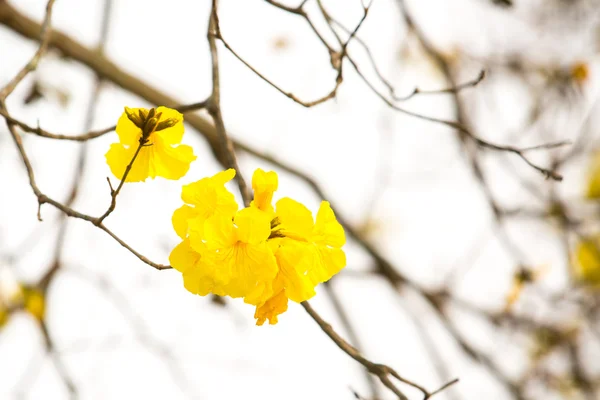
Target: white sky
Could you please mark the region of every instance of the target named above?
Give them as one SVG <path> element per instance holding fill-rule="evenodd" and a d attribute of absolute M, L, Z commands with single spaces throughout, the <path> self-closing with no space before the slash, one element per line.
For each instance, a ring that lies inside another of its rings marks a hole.
<path fill-rule="evenodd" d="M 67 367 L 84 399 L 166 398 L 173 399 L 353 399 L 350 387 L 368 396 L 361 367 L 338 349 L 298 305 L 292 305 L 276 326 L 254 327 L 253 308 L 233 300 L 223 309 L 185 291 L 177 271 L 155 272 L 90 224 L 70 220 L 64 257 L 68 267 L 54 282 L 49 300 L 48 323 Z M 458 295 L 482 307 L 502 307 L 515 263 L 492 233 L 490 211 L 450 129 L 395 113 L 375 97 L 349 69 L 336 101 L 306 110 L 273 90 L 222 49 L 222 97 L 225 122 L 233 137 L 301 168 L 319 181 L 330 198 L 353 224 L 361 224 L 372 212 L 375 220 L 369 239 L 408 276 L 433 287 L 459 266 Z M 460 351 L 410 292 L 398 297 L 382 279 L 342 273 L 334 281 L 334 288 L 344 302 L 363 341 L 368 358 L 392 366 L 402 375 L 432 390 L 454 376 L 462 379 L 456 390 L 467 399 L 504 399 L 506 394 L 482 370 L 458 355 Z M 209 1 L 116 0 L 105 54 L 123 68 L 185 103 L 203 100 L 210 91 L 210 62 L 205 35 Z M 223 35 L 240 54 L 279 85 L 306 100 L 321 97 L 333 87 L 335 77 L 325 53 L 301 19 L 286 15 L 258 0 L 222 0 L 220 15 Z M 530 51 L 532 60 L 548 64 L 560 46 L 563 61 L 589 57 L 589 40 L 571 40 L 568 35 L 586 38 L 585 32 L 540 34 L 526 26 L 535 4 L 520 6 L 512 17 L 493 10 L 478 0 L 442 1 L 410 1 L 416 20 L 447 54 L 459 47 L 474 55 L 494 55 Z M 189 128 L 183 142 L 193 145 L 198 158 L 182 181 L 155 180 L 126 186 L 106 224 L 138 251 L 159 263 L 167 263 L 168 252 L 178 242 L 169 219 L 180 203 L 180 185 L 214 174 L 220 169 L 203 141 Z M 42 207 L 43 223 L 36 220 L 36 202 L 5 128 L 0 131 L 0 253 L 10 253 L 33 231 L 40 233 L 33 247 L 24 250 L 15 266 L 0 265 L 5 276 L 31 281 L 43 274 L 53 256 L 57 212 L 50 206 Z M 402 94 L 415 88 L 434 89 L 445 87 L 442 76 L 415 46 L 402 50 L 406 35 L 394 0 L 376 0 L 360 35 L 369 45 L 380 68 Z M 32 83 L 31 76 L 18 88 L 8 105 L 14 116 L 54 132 L 81 133 L 94 74 L 84 67 L 50 52 L 35 75 L 44 83 L 68 94 L 69 102 L 64 108 L 52 97 L 23 108 L 20 101 Z M 42 341 L 34 322 L 23 316 L 14 319 L 0 335 L 0 398 L 11 398 L 32 357 L 40 372 L 23 384 L 30 399 L 62 398 L 67 395 L 49 359 L 41 357 Z M 493 76 L 465 94 L 478 111 L 483 136 L 500 143 L 516 127 L 528 104 L 521 87 L 505 78 L 499 85 Z M 79 144 L 27 137 L 26 142 L 41 190 L 53 197 L 64 200 L 71 183 Z M 530 264 L 551 266 L 541 286 L 550 291 L 560 287 L 566 277 L 564 258 L 555 232 L 543 225 L 519 221 L 508 228 Z M 113 133 L 90 142 L 86 173 L 75 209 L 99 215 L 109 203 L 104 154 L 117 136 Z M 103 0 L 57 0 L 52 25 L 91 47 L 97 42 Z M 512 164 L 524 178 L 548 192 L 543 177 L 512 156 L 494 156 L 502 162 L 487 161 L 498 197 L 510 205 L 529 199 L 516 181 L 502 172 L 502 165 Z M 524 365 L 523 356 L 507 338 L 492 334 L 471 318 L 461 318 L 461 324 L 479 348 L 499 353 L 499 361 L 519 371 Z M 0 85 L 10 79 L 35 50 L 35 46 L 0 27 Z M 125 106 L 148 106 L 145 102 L 109 84 L 101 92 L 94 128 L 113 125 Z M 440 342 L 451 376 L 438 378 L 406 308 L 410 307 Z M 291 196 L 316 211 L 319 200 L 299 180 L 281 173 L 278 197 Z M 452 120 L 451 100 L 443 95 L 418 98 L 407 105 L 409 109 Z M 326 1 L 339 19 L 352 26 L 360 19 L 359 1 Z M 310 303 L 342 334 L 346 335 L 323 288 Z M 583 117 L 572 109 L 558 111 L 551 135 L 572 137 L 575 133 L 564 129 Z M 370 259 L 352 243 L 347 244 L 348 272 L 369 269 Z M 45 0 L 22 0 L 10 2 L 39 22 L 44 15 Z M 582 186 L 579 169 L 566 171 L 566 192 L 577 193 Z M 242 155 L 239 162 L 248 180 L 256 167 L 269 168 L 268 164 Z M 476 77 L 479 68 L 473 63 L 460 78 L 465 81 Z M 370 202 L 382 179 L 386 187 L 376 203 Z M 516 144 L 540 144 L 538 136 L 522 140 Z M 273 44 L 280 37 L 288 44 L 280 51 Z M 495 102 L 493 112 L 486 111 L 485 101 Z M 108 297 L 96 283 L 105 281 Z M 417 391 L 406 389 L 413 399 L 420 398 Z M 165 364 L 162 348 L 173 360 Z M 130 315 L 140 324 L 132 327 Z"/>

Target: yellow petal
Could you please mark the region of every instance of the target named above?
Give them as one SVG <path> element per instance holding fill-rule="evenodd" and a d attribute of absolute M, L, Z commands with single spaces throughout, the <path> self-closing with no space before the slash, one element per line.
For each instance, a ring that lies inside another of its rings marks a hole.
<path fill-rule="evenodd" d="M 181 141 L 184 133 L 183 114 L 182 114 L 176 110 L 161 106 L 156 109 L 157 116 L 161 112 L 162 114 L 158 123 L 165 121 L 170 119 L 177 122 L 171 127 L 163 129 L 154 133 L 155 135 L 159 136 L 163 140 L 165 144 L 179 144 Z"/>
<path fill-rule="evenodd" d="M 262 291 L 269 288 L 264 283 L 272 280 L 277 275 L 277 266 L 275 258 L 266 242 L 264 242 L 258 245 L 246 244 L 239 242 L 232 247 L 221 249 L 217 253 L 213 253 L 214 259 L 214 263 L 218 266 L 216 273 L 218 282 L 222 282 L 226 294 L 232 297 L 254 297 L 258 295 L 257 291 Z"/>
<path fill-rule="evenodd" d="M 205 225 L 206 219 L 202 216 L 197 216 L 187 220 L 189 237 L 190 243 L 192 248 L 199 252 L 203 253 L 206 249 L 205 238 Z"/>
<path fill-rule="evenodd" d="M 600 256 L 599 241 L 592 239 L 587 239 L 578 243 L 575 254 L 577 271 L 578 278 L 585 284 L 592 286 L 600 287 Z"/>
<path fill-rule="evenodd" d="M 131 147 L 127 148 L 121 144 L 117 143 L 112 144 L 105 156 L 112 173 L 117 179 L 121 180 L 125 172 L 126 168 L 130 163 L 134 155 L 137 148 Z M 147 147 L 143 147 L 140 151 L 131 169 L 126 178 L 126 182 L 136 182 L 145 181 L 149 176 L 150 151 Z"/>
<path fill-rule="evenodd" d="M 290 198 L 285 197 L 279 200 L 276 204 L 276 214 L 281 224 L 282 233 L 287 236 L 299 240 L 306 240 L 310 237 L 314 224 L 312 213 L 302 204 Z"/>
<path fill-rule="evenodd" d="M 24 307 L 27 312 L 40 321 L 44 319 L 45 309 L 45 300 L 44 295 L 40 290 L 29 288 L 24 291 L 25 299 Z"/>
<path fill-rule="evenodd" d="M 233 217 L 238 208 L 234 195 L 225 188 L 224 184 L 230 180 L 235 176 L 235 171 L 232 169 L 218 173 L 212 177 L 202 179 L 193 183 L 183 186 L 181 198 L 186 204 L 194 205 L 198 215 L 201 215 L 207 218 L 215 214 L 220 214 L 224 216 Z"/>
<path fill-rule="evenodd" d="M 264 303 L 273 295 L 274 291 L 274 281 L 268 280 L 263 281 L 257 281 L 255 286 L 248 294 L 244 296 L 244 302 L 255 306 L 260 305 Z M 279 284 L 279 289 L 277 290 L 282 290 L 283 286 Z"/>
<path fill-rule="evenodd" d="M 141 129 L 136 126 L 128 117 L 126 112 L 123 112 L 118 121 L 115 129 L 117 134 L 119 138 L 120 143 L 132 147 L 139 145 L 139 140 L 141 137 L 142 133 Z M 124 107 L 131 113 L 137 115 L 140 108 L 132 108 Z M 141 110 L 145 110 L 147 113 L 147 110 L 142 108 Z"/>
<path fill-rule="evenodd" d="M 299 303 L 312 298 L 315 294 L 314 288 L 316 284 L 311 281 L 308 272 L 311 269 L 314 258 L 306 252 L 311 250 L 307 248 L 308 244 L 286 240 L 284 244 L 280 247 L 275 255 L 279 266 L 279 272 L 276 280 L 281 280 L 287 296 L 291 300 Z"/>
<path fill-rule="evenodd" d="M 268 215 L 253 207 L 249 207 L 239 211 L 235 217 L 235 223 L 238 228 L 238 239 L 242 242 L 256 245 L 267 240 L 271 232 L 271 228 L 270 219 Z"/>
<path fill-rule="evenodd" d="M 189 239 L 186 239 L 172 250 L 169 259 L 172 267 L 182 273 L 184 285 L 185 288 L 192 293 L 204 296 L 210 293 L 221 295 L 223 294 L 222 289 L 215 281 L 215 266 L 210 262 L 210 258 L 205 257 L 191 247 Z"/>
<path fill-rule="evenodd" d="M 341 248 L 345 243 L 345 234 L 342 226 L 337 220 L 333 211 L 330 206 L 329 202 L 325 201 L 322 201 L 318 212 L 316 222 L 313 233 L 312 241 L 321 244 Z"/>
<path fill-rule="evenodd" d="M 262 326 L 267 319 L 272 326 L 278 322 L 278 316 L 286 311 L 288 307 L 288 299 L 286 296 L 284 291 L 281 291 L 260 306 L 257 306 L 254 316 L 257 320 L 255 325 Z"/>
<path fill-rule="evenodd" d="M 237 236 L 233 222 L 230 218 L 225 217 L 221 215 L 214 215 L 206 220 L 204 224 L 204 238 L 209 249 L 214 250 L 226 249 L 234 246 L 237 241 Z"/>
<path fill-rule="evenodd" d="M 7 310 L 1 304 L 0 307 L 0 328 L 1 328 L 5 325 L 6 325 L 9 319 L 9 314 Z"/>
<path fill-rule="evenodd" d="M 229 182 L 230 181 L 235 177 L 236 173 L 235 169 L 230 168 L 224 171 L 219 172 L 209 179 L 213 181 L 215 185 L 219 185 L 222 186 Z"/>
<path fill-rule="evenodd" d="M 159 140 L 154 140 L 152 145 L 144 148 L 142 151 L 149 148 L 152 153 L 151 164 L 151 175 L 164 177 L 165 179 L 178 180 L 188 172 L 191 162 L 198 158 L 193 154 L 193 150 L 190 146 L 182 145 L 175 147 L 163 143 Z"/>
<path fill-rule="evenodd" d="M 192 249 L 189 239 L 185 239 L 178 245 L 172 250 L 169 256 L 169 261 L 171 266 L 178 271 L 184 272 L 194 267 L 195 264 L 199 262 L 201 255 L 200 253 Z"/>
<path fill-rule="evenodd" d="M 197 216 L 197 212 L 194 208 L 187 205 L 183 205 L 183 206 L 175 210 L 172 217 L 172 224 L 176 233 L 180 238 L 185 239 L 188 233 L 188 220 L 192 219 Z"/>
<path fill-rule="evenodd" d="M 225 293 L 220 285 L 215 281 L 214 274 L 214 265 L 209 263 L 201 262 L 194 268 L 183 273 L 184 287 L 190 292 L 201 296 L 205 296 L 211 293 L 220 296 L 225 295 Z"/>
<path fill-rule="evenodd" d="M 589 199 L 600 199 L 600 151 L 596 151 L 596 153 L 592 157 L 590 164 L 591 165 L 588 167 L 587 180 L 588 178 L 586 196 Z"/>
<path fill-rule="evenodd" d="M 346 257 L 344 251 L 340 249 L 324 246 L 318 246 L 317 249 L 320 261 L 313 264 L 312 268 L 308 269 L 308 277 L 314 282 L 321 283 L 327 281 L 345 267 L 346 263 Z"/>
<path fill-rule="evenodd" d="M 273 195 L 278 187 L 278 177 L 276 173 L 272 171 L 266 172 L 259 168 L 255 170 L 252 180 L 252 185 L 254 192 L 254 199 L 252 203 L 254 206 L 263 211 L 269 212 L 273 212 L 272 201 Z"/>

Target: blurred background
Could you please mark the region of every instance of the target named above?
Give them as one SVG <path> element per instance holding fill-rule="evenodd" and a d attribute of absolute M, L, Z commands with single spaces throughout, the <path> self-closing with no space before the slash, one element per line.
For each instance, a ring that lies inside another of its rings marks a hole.
<path fill-rule="evenodd" d="M 279 172 L 280 182 L 276 198 L 291 196 L 316 211 L 322 198 L 330 201 L 347 234 L 347 267 L 318 290 L 311 306 L 341 335 L 373 362 L 385 364 L 430 393 L 456 378 L 460 381 L 431 396 L 436 399 L 600 399 L 600 190 L 598 54 L 600 50 L 600 0 L 372 0 L 244 1 L 220 0 L 218 9 L 221 37 L 254 71 L 246 66 L 218 40 L 221 79 L 221 107 L 226 128 L 236 144 L 239 166 L 248 181 L 256 167 Z M 113 126 L 125 107 L 171 106 L 201 102 L 210 95 L 213 83 L 207 33 L 211 1 L 55 0 L 48 49 L 39 64 L 6 99 L 0 130 L 0 399 L 123 399 L 128 398 L 209 399 L 390 399 L 399 398 L 328 338 L 301 306 L 293 303 L 275 326 L 255 327 L 252 307 L 238 300 L 194 296 L 184 289 L 180 272 L 154 270 L 90 222 L 67 217 L 49 203 L 39 207 L 5 118 L 70 137 Z M 160 179 L 125 186 L 106 225 L 129 245 L 154 262 L 164 264 L 179 239 L 171 227 L 171 213 L 181 205 L 181 186 L 224 169 L 211 118 L 203 110 L 186 113 L 185 143 L 193 146 L 198 158 L 182 181 Z M 111 202 L 104 155 L 117 136 L 113 131 L 86 141 L 58 140 L 41 136 L 16 126 L 43 194 L 88 215 L 101 215 Z M 11 81 L 39 48 L 40 29 L 46 14 L 47 0 L 0 0 L 0 89 Z M 428 397 L 412 385 L 394 382 L 409 400 Z M 233 181 L 229 189 L 241 200 Z M 309 108 L 298 103 L 320 101 Z"/>

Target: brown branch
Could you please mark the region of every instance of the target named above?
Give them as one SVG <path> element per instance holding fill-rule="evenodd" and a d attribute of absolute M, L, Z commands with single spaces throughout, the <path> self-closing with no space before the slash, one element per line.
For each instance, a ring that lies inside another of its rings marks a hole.
<path fill-rule="evenodd" d="M 40 30 L 40 46 L 28 63 L 16 74 L 14 78 L 9 81 L 0 92 L 0 98 L 3 102 L 8 97 L 28 74 L 36 70 L 41 58 L 48 48 L 51 30 L 51 20 L 53 8 L 55 0 L 49 0 L 46 6 L 46 10 L 44 20 Z"/>
<path fill-rule="evenodd" d="M 207 38 L 209 43 L 212 65 L 212 92 L 207 105 L 207 109 L 213 120 L 223 153 L 227 162 L 227 167 L 235 169 L 236 173 L 236 178 L 245 206 L 248 207 L 252 199 L 252 196 L 239 167 L 235 153 L 233 143 L 226 131 L 222 114 L 220 102 L 220 76 L 218 51 L 215 39 L 221 36 L 218 15 L 218 0 L 212 0 L 212 6 L 209 19 Z"/>
<path fill-rule="evenodd" d="M 427 121 L 445 125 L 458 131 L 470 139 L 479 147 L 497 151 L 512 153 L 516 155 L 533 168 L 544 175 L 548 179 L 550 178 L 558 181 L 562 181 L 562 176 L 551 169 L 541 167 L 530 161 L 525 155 L 523 150 L 513 146 L 501 145 L 485 140 L 475 134 L 462 123 L 424 115 L 407 110 L 396 105 L 376 88 L 366 77 L 362 72 L 356 61 L 346 52 L 347 58 L 361 79 L 377 97 L 378 97 L 390 108 L 403 114 Z M 317 2 L 323 14 L 335 35 L 333 27 L 333 19 L 324 8 L 320 0 Z M 432 47 L 425 43 L 424 46 L 428 52 L 435 52 Z M 437 53 L 436 61 L 446 63 Z M 450 87 L 458 87 L 454 83 Z M 458 91 L 450 92 L 456 95 Z M 423 43 L 423 38 L 421 34 L 420 39 Z M 337 35 L 338 41 L 342 42 Z M 401 5 L 402 0 L 398 0 Z"/>
<path fill-rule="evenodd" d="M 115 125 L 99 130 L 88 131 L 78 135 L 71 135 L 52 133 L 39 127 L 33 127 L 11 116 L 7 111 L 0 109 L 0 115 L 10 122 L 16 125 L 25 132 L 34 134 L 38 136 L 51 139 L 83 142 L 97 138 L 113 131 L 115 131 L 116 127 Z M 200 102 L 177 106 L 173 108 L 183 113 L 195 111 L 206 108 L 208 101 Z"/>
<path fill-rule="evenodd" d="M 49 45 L 57 49 L 67 56 L 85 64 L 103 77 L 126 90 L 135 94 L 154 104 L 175 107 L 179 102 L 154 88 L 147 83 L 121 70 L 113 63 L 104 57 L 86 48 L 71 38 L 59 32 L 51 32 Z M 414 113 L 396 106 L 365 79 L 358 66 L 348 53 L 345 58 L 349 60 L 357 72 L 378 97 L 395 110 L 421 119 L 445 125 L 460 131 L 468 136 L 479 146 L 493 150 L 514 153 L 541 173 L 550 178 L 558 180 L 563 179 L 558 173 L 531 163 L 525 156 L 523 150 L 510 146 L 503 146 L 488 142 L 474 135 L 461 124 Z M 34 40 L 38 38 L 41 26 L 25 16 L 5 2 L 0 2 L 0 23 L 20 34 Z M 208 141 L 216 157 L 226 166 L 225 160 L 216 129 L 208 120 L 199 115 L 190 115 L 186 119 L 189 124 L 203 134 Z M 298 14 L 310 21 L 307 15 L 303 12 Z M 233 142 L 234 146 L 241 147 L 240 143 Z M 269 4 L 277 5 L 275 1 Z"/>
<path fill-rule="evenodd" d="M 49 47 L 58 50 L 66 57 L 84 64 L 104 79 L 136 95 L 154 105 L 162 105 L 175 108 L 182 103 L 160 91 L 147 82 L 141 80 L 135 76 L 124 71 L 108 59 L 104 55 L 86 47 L 63 33 L 55 30 L 50 33 Z M 13 7 L 7 1 L 0 1 L 0 24 L 17 33 L 32 40 L 39 40 L 42 25 L 29 18 Z M 197 114 L 186 115 L 186 122 L 195 129 L 203 134 L 208 141 L 215 155 L 219 160 L 223 160 L 223 155 L 220 148 L 216 130 L 211 122 L 206 118 Z M 200 108 L 204 107 L 204 102 L 196 103 Z"/>
<path fill-rule="evenodd" d="M 57 372 L 61 378 L 68 391 L 71 398 L 76 399 L 78 394 L 76 386 L 67 370 L 67 369 L 58 353 L 57 353 L 53 338 L 52 337 L 45 322 L 42 321 L 40 325 L 45 347 L 48 354 L 54 364 Z"/>
<path fill-rule="evenodd" d="M 392 98 L 396 101 L 405 101 L 410 99 L 418 95 L 426 95 L 449 94 L 455 94 L 465 89 L 472 88 L 478 85 L 482 82 L 485 77 L 485 70 L 481 70 L 477 77 L 469 81 L 459 84 L 455 86 L 443 89 L 431 90 L 423 90 L 417 87 L 408 95 L 403 97 L 399 97 L 392 93 Z"/>
<path fill-rule="evenodd" d="M 285 96 L 304 107 L 309 108 L 323 103 L 335 97 L 339 88 L 343 82 L 343 61 L 347 54 L 347 48 L 349 44 L 355 36 L 367 17 L 370 5 L 363 7 L 363 15 L 355 28 L 350 34 L 346 42 L 341 44 L 341 51 L 335 51 L 323 40 L 331 55 L 332 64 L 337 73 L 333 89 L 325 95 L 315 100 L 309 101 L 302 100 L 292 93 L 281 88 L 254 67 L 237 53 L 223 37 L 219 29 L 216 30 L 215 35 L 231 53 L 236 58 L 241 62 L 255 74 L 265 82 Z M 303 11 L 302 6 L 298 8 L 291 8 L 280 5 L 274 2 L 268 2 L 286 11 L 303 16 L 313 27 L 313 31 L 319 36 L 318 31 L 314 27 L 308 15 Z"/>
<path fill-rule="evenodd" d="M 356 332 L 348 314 L 343 304 L 334 290 L 330 280 L 324 283 L 325 291 L 328 295 L 333 306 L 353 346 L 360 352 L 362 347 L 358 334 Z M 369 371 L 365 369 L 365 377 L 371 391 L 371 399 L 379 399 L 380 397 L 379 389 L 373 375 Z"/>
<path fill-rule="evenodd" d="M 307 108 L 309 108 L 323 103 L 335 97 L 339 88 L 343 82 L 343 78 L 341 72 L 341 67 L 338 71 L 334 88 L 325 95 L 317 99 L 310 101 L 305 101 L 299 98 L 294 94 L 283 89 L 269 79 L 239 55 L 219 33 L 218 38 L 230 53 L 261 79 L 279 92 L 293 101 Z"/>
<path fill-rule="evenodd" d="M 134 163 L 142 149 L 146 144 L 147 139 L 141 138 L 139 144 L 131 160 L 127 166 L 122 177 L 120 182 L 116 189 L 113 189 L 111 184 L 109 178 L 107 178 L 111 191 L 111 203 L 109 207 L 103 215 L 97 218 L 94 224 L 98 225 L 102 223 L 104 219 L 110 215 L 114 211 L 116 207 L 116 199 L 126 181 L 126 179 L 130 172 L 132 168 Z"/>
<path fill-rule="evenodd" d="M 221 143 L 225 151 L 229 166 L 237 170 L 238 184 L 246 205 L 249 206 L 251 199 L 241 173 L 237 164 L 234 148 L 226 133 L 220 110 L 220 94 L 218 52 L 216 46 L 216 38 L 220 38 L 218 13 L 217 15 L 218 0 L 213 0 L 208 31 L 208 38 L 212 62 L 213 86 L 212 94 L 209 100 L 208 110 L 213 118 L 221 139 Z M 385 365 L 372 363 L 361 355 L 359 351 L 339 336 L 328 323 L 323 320 L 306 301 L 301 304 L 309 314 L 319 325 L 322 329 L 335 343 L 341 349 L 365 367 L 372 374 L 377 376 L 383 384 L 402 400 L 409 400 L 390 380 L 389 375 L 406 384 L 418 389 L 424 394 L 426 400 L 432 395 L 428 391 L 417 384 L 403 378 L 393 369 Z"/>
<path fill-rule="evenodd" d="M 323 320 L 317 312 L 312 307 L 307 300 L 301 303 L 301 304 L 307 312 L 319 326 L 323 331 L 339 348 L 356 361 L 363 365 L 370 373 L 378 377 L 382 384 L 388 388 L 402 400 L 409 400 L 391 381 L 390 376 L 401 382 L 418 390 L 422 393 L 425 399 L 429 399 L 433 395 L 440 392 L 440 388 L 433 392 L 429 392 L 428 390 L 417 384 L 400 376 L 394 369 L 386 365 L 374 363 L 367 359 L 353 346 L 347 342 L 338 334 L 335 331 L 330 324 Z M 458 381 L 454 380 L 442 386 L 446 388 Z"/>
<path fill-rule="evenodd" d="M 0 109 L 0 115 L 7 121 L 17 126 L 24 131 L 38 136 L 52 139 L 65 140 L 84 142 L 102 136 L 107 133 L 114 131 L 115 126 L 110 127 L 100 130 L 91 131 L 78 135 L 68 135 L 51 133 L 39 127 L 33 127 L 13 117 L 5 110 Z"/>
<path fill-rule="evenodd" d="M 42 220 L 40 212 L 42 205 L 47 203 L 52 205 L 70 217 L 81 219 L 89 222 L 96 226 L 108 234 L 142 261 L 158 270 L 169 269 L 172 267 L 153 262 L 135 250 L 112 232 L 97 218 L 79 212 L 43 194 L 37 185 L 32 165 L 24 149 L 21 137 L 15 130 L 15 126 L 7 122 L 8 127 L 27 172 L 30 185 L 38 200 L 38 219 Z M 4 106 L 4 102 L 0 102 L 0 107 Z"/>
<path fill-rule="evenodd" d="M 43 293 L 47 293 L 48 287 L 57 273 L 62 267 L 62 253 L 68 225 L 68 220 L 65 214 L 60 214 L 60 225 L 55 250 L 54 260 L 51 264 L 50 268 L 40 279 L 37 286 Z M 72 207 L 78 195 L 80 186 L 86 166 L 88 144 L 84 141 L 79 150 L 77 166 L 69 195 L 64 206 Z M 87 107 L 84 128 L 85 131 L 90 131 L 92 127 L 96 113 L 95 111 L 100 97 L 103 81 L 97 74 L 94 80 L 94 86 L 91 92 L 89 102 Z M 102 55 L 107 42 L 113 5 L 113 0 L 105 0 L 101 19 L 100 38 L 96 51 Z"/>

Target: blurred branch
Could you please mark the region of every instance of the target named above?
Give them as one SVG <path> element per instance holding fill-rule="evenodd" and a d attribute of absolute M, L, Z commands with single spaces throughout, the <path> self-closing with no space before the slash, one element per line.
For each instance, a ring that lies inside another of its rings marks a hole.
<path fill-rule="evenodd" d="M 164 105 L 175 107 L 179 102 L 161 92 L 132 75 L 128 74 L 104 57 L 86 48 L 69 37 L 59 32 L 53 32 L 49 40 L 49 45 L 67 56 L 83 63 L 108 80 L 121 87 L 143 98 L 153 104 Z M 325 41 L 315 28 L 307 14 L 300 9 L 286 7 L 274 2 L 269 3 L 295 15 L 299 15 L 306 19 L 323 44 L 329 49 L 332 56 L 332 65 L 340 70 L 343 59 L 349 60 L 354 69 L 371 90 L 391 108 L 399 112 L 428 121 L 442 124 L 460 131 L 481 147 L 496 151 L 506 152 L 515 154 L 533 168 L 548 178 L 561 181 L 561 176 L 554 171 L 539 166 L 530 161 L 522 150 L 513 146 L 506 146 L 489 142 L 475 135 L 460 123 L 422 115 L 400 108 L 382 94 L 365 78 L 356 62 L 352 58 L 347 48 L 349 41 L 343 42 L 339 39 L 342 50 L 336 51 Z M 18 33 L 31 39 L 37 39 L 41 26 L 25 16 L 5 2 L 0 2 L 0 24 L 4 25 Z M 223 165 L 228 165 L 220 141 L 218 133 L 212 123 L 198 115 L 190 115 L 186 120 L 192 126 L 204 135 L 208 141 L 216 157 Z M 234 146 L 240 148 L 245 147 L 239 143 L 232 141 Z M 328 24 L 334 33 L 335 31 L 332 26 Z M 366 18 L 366 10 L 363 18 Z M 358 25 L 355 31 L 361 26 Z"/>
<path fill-rule="evenodd" d="M 57 353 L 53 339 L 48 330 L 48 328 L 45 322 L 40 323 L 46 349 L 49 356 L 53 362 L 55 368 L 69 392 L 71 398 L 77 398 L 78 392 L 75 384 L 71 378 L 67 369 L 58 353 Z"/>
<path fill-rule="evenodd" d="M 41 206 L 46 203 L 50 204 L 57 208 L 68 216 L 88 221 L 107 233 L 120 244 L 131 252 L 142 261 L 151 266 L 157 269 L 167 269 L 171 267 L 154 263 L 136 251 L 130 246 L 111 231 L 102 223 L 102 217 L 97 218 L 75 211 L 70 207 L 50 198 L 41 191 L 37 185 L 33 168 L 24 148 L 22 140 L 19 134 L 16 130 L 16 126 L 12 121 L 6 120 L 7 126 L 19 153 L 22 161 L 26 169 L 30 185 L 38 201 L 38 219 L 41 220 Z M 0 110 L 7 112 L 5 101 L 7 97 L 11 94 L 20 82 L 31 72 L 35 70 L 40 59 L 48 47 L 52 37 L 50 26 L 51 13 L 54 0 L 50 0 L 47 5 L 45 18 L 43 23 L 39 30 L 41 35 L 40 46 L 26 66 L 22 68 L 12 80 L 4 87 L 0 91 Z M 4 2 L 0 2 L 0 19 L 3 19 L 8 3 Z M 99 72 L 98 75 L 103 76 Z"/>
<path fill-rule="evenodd" d="M 363 15 L 353 31 L 351 31 L 346 42 L 341 45 L 341 50 L 338 51 L 329 46 L 325 40 L 321 40 L 328 50 L 331 58 L 331 63 L 336 72 L 335 86 L 328 94 L 315 100 L 309 101 L 304 101 L 300 99 L 292 93 L 288 92 L 281 88 L 266 77 L 239 55 L 218 32 L 218 37 L 224 45 L 235 57 L 260 78 L 282 94 L 299 104 L 307 108 L 315 106 L 325 102 L 335 97 L 339 88 L 343 82 L 343 71 L 344 59 L 347 55 L 347 48 L 349 44 L 355 36 L 367 17 L 370 5 L 363 6 Z M 293 9 L 278 4 L 274 2 L 269 2 L 270 4 L 275 5 L 283 10 L 291 13 L 300 15 L 307 20 L 319 38 L 321 37 L 303 8 L 304 3 L 298 8 Z"/>
<path fill-rule="evenodd" d="M 251 196 L 237 164 L 235 152 L 233 145 L 226 133 L 220 107 L 220 92 L 219 69 L 218 52 L 216 46 L 216 38 L 220 37 L 218 13 L 218 0 L 212 0 L 212 5 L 207 36 L 211 53 L 213 90 L 209 100 L 208 110 L 213 118 L 227 162 L 227 166 L 236 170 L 238 185 L 246 207 L 250 206 Z M 315 312 L 307 301 L 303 301 L 302 305 L 308 313 L 319 325 L 322 329 L 334 342 L 337 346 L 365 367 L 368 372 L 378 377 L 382 383 L 402 400 L 409 400 L 390 380 L 390 375 L 402 382 L 418 389 L 425 395 L 424 399 L 430 398 L 432 394 L 417 384 L 403 378 L 393 369 L 385 365 L 373 363 L 362 356 L 358 350 L 347 342 L 334 331 L 332 327 Z"/>
<path fill-rule="evenodd" d="M 347 58 L 359 76 L 372 92 L 378 97 L 390 108 L 403 114 L 427 121 L 445 125 L 458 131 L 473 142 L 479 147 L 495 151 L 505 152 L 515 154 L 531 167 L 539 172 L 549 179 L 560 181 L 562 180 L 562 176 L 553 170 L 541 167 L 529 160 L 525 155 L 525 151 L 514 146 L 502 145 L 491 142 L 484 139 L 474 133 L 461 121 L 456 122 L 428 116 L 413 112 L 395 105 L 393 99 L 389 99 L 376 88 L 365 76 L 362 72 L 357 62 L 347 52 Z M 325 9 L 321 0 L 316 0 L 319 7 L 331 30 L 341 44 L 341 40 L 333 27 L 335 23 L 333 19 Z M 433 48 L 428 42 L 424 42 L 424 37 L 419 33 L 419 37 L 428 53 L 435 52 Z M 416 29 L 411 19 L 407 17 L 407 24 L 414 29 Z M 442 57 L 438 54 L 434 58 L 437 62 L 441 61 L 445 63 Z M 460 87 L 452 80 L 451 89 Z M 459 90 L 448 90 L 456 96 Z M 403 0 L 398 0 L 399 5 L 403 4 Z M 550 147 L 555 147 L 555 144 L 551 144 Z M 342 26 L 338 21 L 337 26 Z"/>

